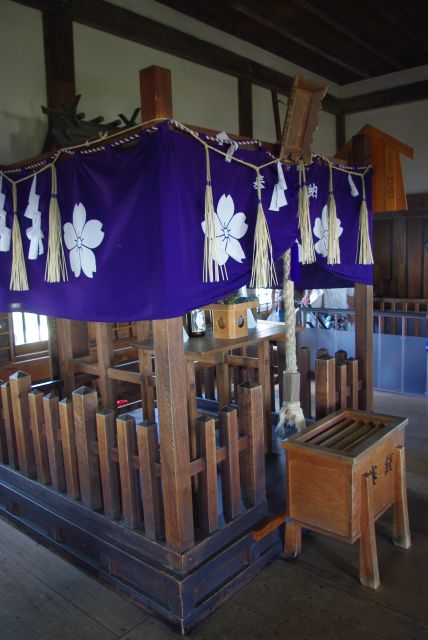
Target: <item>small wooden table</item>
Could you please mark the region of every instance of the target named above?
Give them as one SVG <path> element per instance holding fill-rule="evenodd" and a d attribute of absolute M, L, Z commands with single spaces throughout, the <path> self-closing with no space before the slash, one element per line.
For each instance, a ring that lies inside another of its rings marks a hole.
<path fill-rule="evenodd" d="M 330 415 L 282 443 L 286 453 L 286 526 L 284 553 L 287 558 L 295 558 L 301 551 L 301 527 L 329 535 L 351 544 L 360 539 L 360 580 L 363 585 L 376 589 L 380 585 L 375 532 L 375 520 L 389 507 L 393 504 L 393 541 L 395 545 L 407 549 L 411 544 L 408 517 L 405 469 L 404 432 L 408 419 L 354 410 L 341 410 Z"/>
<path fill-rule="evenodd" d="M 216 366 L 219 404 L 221 408 L 230 404 L 230 388 L 229 365 L 251 366 L 259 370 L 259 380 L 263 389 L 265 426 L 265 445 L 269 451 L 271 416 L 271 393 L 269 341 L 285 341 L 284 323 L 257 320 L 257 327 L 248 330 L 248 335 L 234 339 L 221 339 L 214 337 L 212 331 L 208 331 L 206 335 L 201 337 L 191 337 L 184 345 L 184 356 L 187 362 L 189 418 L 191 425 L 197 417 L 196 406 L 195 381 L 194 362 L 205 364 Z M 133 344 L 140 352 L 140 365 L 147 380 L 152 377 L 151 357 L 154 351 L 153 340 L 148 340 Z M 247 358 L 242 356 L 228 355 L 230 351 L 250 346 L 257 345 L 257 358 Z M 150 389 L 148 389 L 146 402 L 149 409 L 149 417 L 152 404 Z"/>

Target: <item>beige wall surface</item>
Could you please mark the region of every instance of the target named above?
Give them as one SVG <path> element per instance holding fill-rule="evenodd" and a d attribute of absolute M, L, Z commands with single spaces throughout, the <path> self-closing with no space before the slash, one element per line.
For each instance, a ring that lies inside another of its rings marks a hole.
<path fill-rule="evenodd" d="M 154 64 L 170 68 L 172 73 L 174 115 L 179 121 L 235 133 L 239 131 L 237 79 L 227 75 L 150 48 L 75 23 L 73 27 L 75 60 L 76 90 L 82 97 L 79 108 L 89 119 L 102 114 L 107 122 L 122 113 L 128 116 L 139 103 L 138 70 Z M 39 107 L 46 102 L 42 23 L 41 13 L 8 0 L 0 0 L 0 49 L 1 59 L 8 62 L 0 66 L 0 75 L 3 89 L 0 107 L 0 122 L 2 134 L 0 141 L 0 163 L 9 163 L 41 153 L 46 130 L 46 118 Z M 301 69 L 251 45 L 178 13 L 151 0 L 115 0 L 117 4 L 148 16 L 248 57 L 282 72 L 292 75 Z M 274 119 L 270 91 L 253 85 L 253 104 L 254 138 L 275 141 Z M 335 151 L 335 118 L 322 112 L 314 146 L 315 152 L 331 154 Z M 285 119 L 286 98 L 280 96 L 281 122 Z M 318 77 L 305 71 L 306 76 Z"/>
<path fill-rule="evenodd" d="M 139 103 L 138 70 L 153 64 L 171 68 L 172 74 L 174 115 L 179 121 L 237 133 L 239 128 L 237 82 L 235 78 L 174 56 L 74 23 L 76 90 L 83 95 L 79 107 L 89 119 L 102 114 L 108 122 L 122 112 L 128 116 Z M 2 90 L 0 105 L 0 163 L 9 163 L 41 153 L 47 122 L 39 107 L 46 102 L 46 90 L 41 13 L 9 0 L 0 0 L 0 79 Z M 346 133 L 347 139 L 366 123 L 376 126 L 415 148 L 415 162 L 403 159 L 406 189 L 413 193 L 427 191 L 426 168 L 428 164 L 428 101 L 404 105 L 347 116 Z M 293 75 L 302 69 L 252 45 L 179 13 L 152 0 L 113 0 L 116 4 L 237 53 L 288 75 Z M 336 95 L 346 97 L 392 86 L 400 82 L 413 82 L 428 77 L 428 67 L 421 68 L 340 87 L 330 82 L 329 90 Z M 275 134 L 271 95 L 268 90 L 253 85 L 253 124 L 255 138 L 274 141 Z M 336 150 L 335 116 L 321 111 L 313 147 L 315 152 L 331 156 Z M 280 112 L 282 123 L 285 116 L 287 98 L 281 96 Z M 304 75 L 320 79 L 315 75 L 303 70 Z"/>
<path fill-rule="evenodd" d="M 46 103 L 46 86 L 44 64 L 42 24 L 42 13 L 7 0 L 0 0 L 0 84 L 1 88 L 0 107 L 0 163 L 10 163 L 36 155 L 41 152 L 46 134 L 47 125 L 45 116 L 41 113 L 41 105 Z"/>

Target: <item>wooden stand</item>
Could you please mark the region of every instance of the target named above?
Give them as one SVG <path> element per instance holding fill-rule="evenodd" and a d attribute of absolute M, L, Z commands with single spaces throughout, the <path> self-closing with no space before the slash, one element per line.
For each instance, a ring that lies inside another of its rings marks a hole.
<path fill-rule="evenodd" d="M 287 454 L 287 484 L 286 528 L 284 548 L 285 558 L 294 559 L 301 552 L 301 528 L 303 527 L 329 535 L 351 544 L 360 539 L 360 582 L 365 586 L 375 589 L 380 585 L 375 534 L 375 521 L 389 506 L 394 505 L 393 543 L 407 550 L 411 544 L 407 506 L 404 453 L 404 427 L 408 424 L 406 419 L 358 411 L 342 410 L 333 414 L 291 438 L 282 444 Z"/>

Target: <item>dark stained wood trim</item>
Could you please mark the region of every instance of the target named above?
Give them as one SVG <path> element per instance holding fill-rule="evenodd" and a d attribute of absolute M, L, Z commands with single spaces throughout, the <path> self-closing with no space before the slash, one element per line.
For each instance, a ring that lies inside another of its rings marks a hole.
<path fill-rule="evenodd" d="M 253 128 L 252 105 L 252 84 L 245 80 L 238 78 L 238 99 L 239 121 L 239 135 L 249 137 L 253 137 Z"/>
<path fill-rule="evenodd" d="M 280 143 L 282 136 L 282 129 L 280 119 L 278 93 L 272 90 L 271 94 L 274 119 L 276 136 L 276 142 Z"/>
<path fill-rule="evenodd" d="M 348 98 L 342 99 L 342 108 L 345 115 L 351 114 L 357 112 L 404 104 L 422 100 L 428 100 L 428 80 L 424 80 L 418 82 L 364 94 Z"/>
<path fill-rule="evenodd" d="M 75 95 L 74 51 L 73 38 L 73 27 L 72 22 L 67 16 L 51 13 L 43 13 L 43 27 L 47 98 L 47 107 L 60 111 L 62 104 L 69 105 L 73 102 Z"/>
<path fill-rule="evenodd" d="M 339 150 L 345 145 L 346 141 L 346 126 L 345 117 L 342 113 L 336 115 L 336 149 Z"/>
<path fill-rule="evenodd" d="M 103 0 L 70 0 L 66 3 L 60 3 L 56 0 L 13 0 L 19 3 L 41 11 L 59 13 L 73 21 L 152 48 L 163 51 L 190 61 L 248 81 L 287 96 L 291 91 L 293 78 L 249 59 L 158 22 L 112 4 Z M 335 114 L 340 111 L 340 99 L 328 94 L 322 103 L 325 111 Z"/>

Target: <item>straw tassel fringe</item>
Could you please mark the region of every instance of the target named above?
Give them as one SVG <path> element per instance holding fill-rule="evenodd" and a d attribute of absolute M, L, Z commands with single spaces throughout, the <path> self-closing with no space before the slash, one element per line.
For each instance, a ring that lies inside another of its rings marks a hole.
<path fill-rule="evenodd" d="M 368 211 L 366 199 L 364 175 L 362 175 L 363 191 L 362 201 L 361 202 L 359 216 L 358 250 L 358 264 L 368 265 L 374 263 L 372 250 L 369 232 Z"/>
<path fill-rule="evenodd" d="M 258 207 L 254 238 L 252 271 L 250 285 L 251 288 L 267 288 L 278 283 L 273 259 L 271 238 L 264 211 L 261 198 L 261 186 L 260 173 L 257 171 Z"/>
<path fill-rule="evenodd" d="M 10 290 L 15 291 L 25 291 L 29 290 L 28 280 L 27 275 L 21 233 L 17 212 L 17 193 L 16 184 L 12 182 L 12 188 L 13 208 L 14 214 L 12 230 L 12 265 L 10 283 Z"/>
<path fill-rule="evenodd" d="M 316 259 L 314 247 L 310 215 L 308 190 L 306 184 L 304 163 L 301 163 L 299 167 L 299 183 L 298 206 L 298 224 L 301 238 L 302 254 L 301 264 L 309 264 L 314 263 Z"/>
<path fill-rule="evenodd" d="M 57 177 L 55 165 L 51 166 L 51 196 L 49 208 L 49 229 L 48 246 L 45 273 L 45 281 L 51 283 L 57 283 L 68 280 L 68 275 L 63 246 L 61 216 L 58 203 L 57 194 Z"/>
<path fill-rule="evenodd" d="M 227 272 L 225 265 L 219 265 L 219 244 L 216 235 L 215 218 L 215 214 L 212 190 L 209 153 L 209 149 L 205 145 L 206 163 L 206 178 L 205 201 L 205 229 L 204 252 L 203 277 L 203 282 L 217 282 L 221 279 L 228 279 Z"/>
<path fill-rule="evenodd" d="M 328 217 L 328 236 L 327 259 L 328 264 L 341 264 L 340 249 L 338 231 L 339 226 L 337 219 L 336 204 L 333 192 L 332 164 L 329 165 L 330 177 L 330 181 L 328 201 L 327 205 Z"/>

